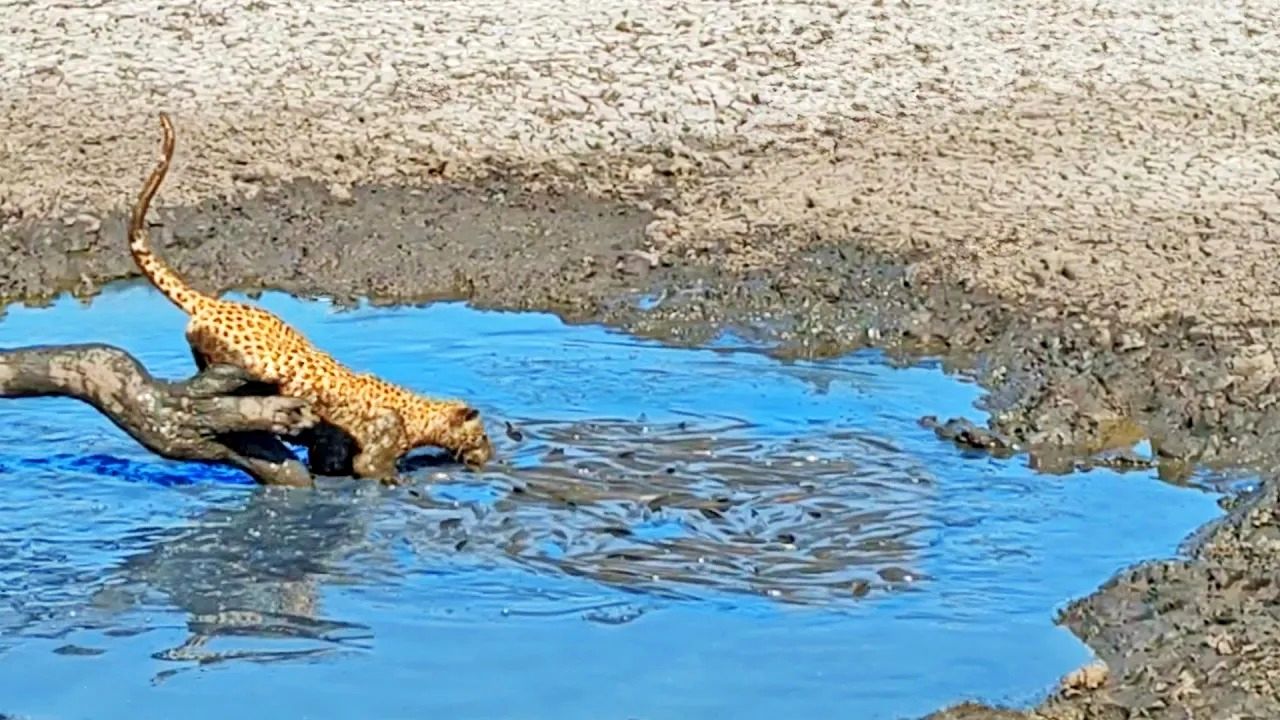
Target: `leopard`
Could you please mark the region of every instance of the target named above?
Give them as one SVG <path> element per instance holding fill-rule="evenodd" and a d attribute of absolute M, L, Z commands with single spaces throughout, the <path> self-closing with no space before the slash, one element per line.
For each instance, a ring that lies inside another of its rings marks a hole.
<path fill-rule="evenodd" d="M 185 336 L 198 370 L 214 365 L 229 365 L 240 369 L 249 377 L 285 396 L 305 400 L 318 418 L 346 434 L 353 446 L 350 467 L 356 477 L 396 483 L 400 458 L 420 447 L 444 449 L 470 469 L 481 470 L 493 457 L 493 447 L 478 409 L 461 400 L 425 396 L 366 372 L 357 372 L 317 347 L 299 331 L 268 310 L 198 290 L 153 251 L 146 216 L 152 200 L 168 172 L 174 154 L 175 134 L 168 112 L 159 115 L 162 137 L 160 158 L 140 191 L 129 220 L 129 251 L 141 274 L 166 298 L 186 314 Z"/>

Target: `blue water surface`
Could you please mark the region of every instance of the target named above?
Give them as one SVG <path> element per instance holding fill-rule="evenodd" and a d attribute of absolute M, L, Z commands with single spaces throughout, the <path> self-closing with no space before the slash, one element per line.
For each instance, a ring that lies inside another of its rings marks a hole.
<path fill-rule="evenodd" d="M 420 470 L 413 485 L 391 489 L 335 479 L 306 492 L 256 488 L 233 470 L 155 459 L 88 406 L 66 399 L 5 400 L 0 411 L 0 712 L 35 718 L 557 718 L 894 718 L 918 716 L 963 698 L 1018 705 L 1033 702 L 1063 674 L 1091 659 L 1086 647 L 1052 622 L 1053 612 L 1132 562 L 1173 554 L 1180 539 L 1218 513 L 1211 493 L 1162 484 L 1152 473 L 1036 475 L 1021 457 L 1001 461 L 959 451 L 917 425 L 919 415 L 973 415 L 979 391 L 928 364 L 895 370 L 869 351 L 831 362 L 779 362 L 751 349 L 675 349 L 592 326 L 567 326 L 549 314 L 480 312 L 459 304 L 343 311 L 269 292 L 259 300 L 352 366 L 427 392 L 465 397 L 484 410 L 504 461 L 478 475 L 448 465 Z M 133 351 L 157 376 L 179 378 L 193 371 L 180 312 L 146 286 L 114 287 L 88 305 L 66 298 L 45 309 L 12 307 L 0 323 L 0 346 L 105 341 Z"/>

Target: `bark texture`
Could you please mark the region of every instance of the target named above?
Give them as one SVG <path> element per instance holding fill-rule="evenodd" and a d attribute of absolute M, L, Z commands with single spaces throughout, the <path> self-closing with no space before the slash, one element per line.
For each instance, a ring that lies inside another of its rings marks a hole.
<path fill-rule="evenodd" d="M 89 403 L 150 451 L 168 459 L 221 463 L 240 468 L 263 484 L 308 486 L 314 483 L 310 472 L 296 458 L 280 437 L 309 438 L 323 437 L 311 432 L 319 421 L 303 400 L 268 394 L 239 368 L 223 365 L 210 366 L 186 381 L 173 382 L 154 378 L 130 353 L 104 343 L 58 346 L 36 346 L 0 351 L 0 397 L 15 398 L 50 396 L 70 397 Z"/>

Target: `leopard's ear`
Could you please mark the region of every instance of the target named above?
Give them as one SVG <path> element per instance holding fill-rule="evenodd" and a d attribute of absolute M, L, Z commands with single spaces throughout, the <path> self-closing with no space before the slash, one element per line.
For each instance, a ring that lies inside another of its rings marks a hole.
<path fill-rule="evenodd" d="M 462 423 L 468 422 L 478 417 L 479 415 L 479 411 L 471 406 L 462 405 L 455 408 L 454 415 L 457 422 Z"/>

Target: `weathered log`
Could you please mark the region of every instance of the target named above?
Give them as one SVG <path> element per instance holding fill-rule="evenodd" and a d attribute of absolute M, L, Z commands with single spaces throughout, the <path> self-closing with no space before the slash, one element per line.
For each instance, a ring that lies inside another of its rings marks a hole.
<path fill-rule="evenodd" d="M 268 394 L 250 394 L 255 384 L 241 369 L 224 365 L 210 366 L 188 380 L 174 382 L 154 378 L 133 356 L 119 348 L 101 343 L 57 346 L 35 346 L 0 351 L 0 397 L 15 398 L 50 396 L 73 397 L 94 407 L 147 449 L 168 459 L 227 464 L 242 469 L 262 484 L 312 486 L 313 477 L 279 438 L 309 436 L 319 421 L 303 400 Z"/>

